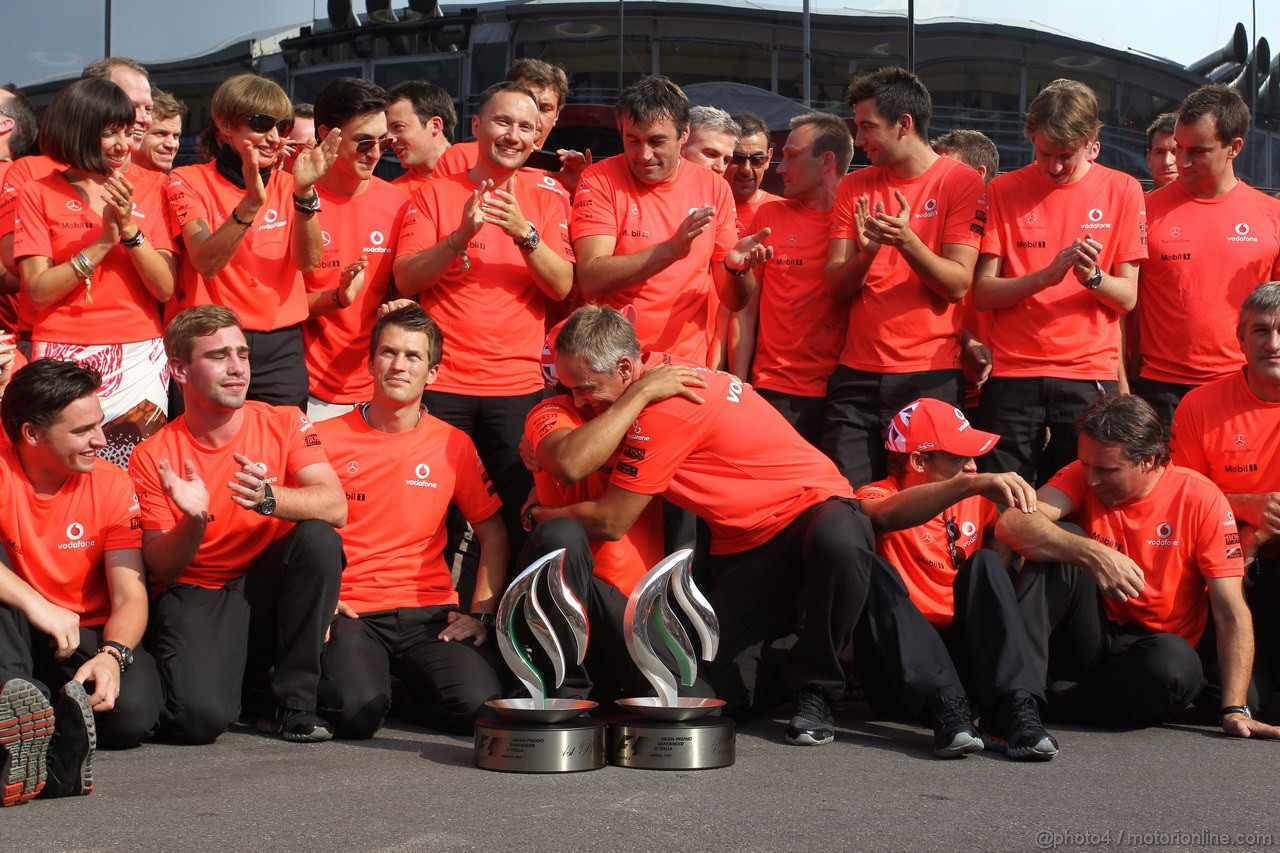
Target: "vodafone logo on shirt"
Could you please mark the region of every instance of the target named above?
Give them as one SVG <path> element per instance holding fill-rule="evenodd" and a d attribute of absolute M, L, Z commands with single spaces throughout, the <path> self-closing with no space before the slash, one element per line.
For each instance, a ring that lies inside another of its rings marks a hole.
<path fill-rule="evenodd" d="M 438 484 L 427 479 L 430 475 L 431 470 L 429 465 L 425 463 L 419 463 L 414 470 L 415 479 L 406 479 L 406 485 L 417 487 L 433 488 L 438 488 Z"/>
<path fill-rule="evenodd" d="M 264 216 L 264 224 L 257 229 L 260 231 L 270 230 L 286 226 L 288 223 L 288 219 L 282 220 L 279 217 L 279 212 L 274 209 L 268 209 Z"/>
<path fill-rule="evenodd" d="M 1246 242 L 1257 243 L 1259 238 L 1249 236 L 1251 229 L 1248 223 L 1241 222 L 1235 225 L 1234 230 L 1235 236 L 1227 238 L 1229 242 Z"/>
<path fill-rule="evenodd" d="M 916 214 L 916 218 L 923 219 L 932 218 L 937 216 L 937 202 L 936 198 L 930 198 L 925 202 L 923 212 Z"/>
<path fill-rule="evenodd" d="M 385 246 L 386 238 L 383 232 L 376 230 L 369 233 L 369 246 L 364 247 L 363 251 L 366 253 L 386 253 L 390 252 L 390 247 Z"/>
<path fill-rule="evenodd" d="M 1096 230 L 1097 229 L 1110 229 L 1112 224 L 1102 221 L 1104 214 L 1102 210 L 1098 208 L 1093 208 L 1087 213 L 1089 222 L 1081 225 L 1082 229 Z"/>
<path fill-rule="evenodd" d="M 71 550 L 87 548 L 91 548 L 96 546 L 96 540 L 91 539 L 86 541 L 83 538 L 86 532 L 82 524 L 73 521 L 66 529 L 65 533 L 69 541 L 62 543 L 57 546 L 59 550 Z"/>
<path fill-rule="evenodd" d="M 1179 545 L 1178 540 L 1174 538 L 1174 528 L 1167 522 L 1163 522 L 1156 526 L 1156 539 L 1148 540 L 1148 545 L 1166 547 Z"/>

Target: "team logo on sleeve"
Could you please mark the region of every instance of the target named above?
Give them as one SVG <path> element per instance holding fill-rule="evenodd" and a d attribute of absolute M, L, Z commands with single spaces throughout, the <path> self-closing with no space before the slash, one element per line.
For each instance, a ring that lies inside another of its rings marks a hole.
<path fill-rule="evenodd" d="M 321 438 L 316 434 L 312 433 L 305 436 L 304 439 L 304 444 L 309 447 L 320 446 L 321 444 Z"/>
<path fill-rule="evenodd" d="M 639 475 L 639 472 L 637 467 L 633 465 L 619 461 L 616 466 L 616 470 L 621 473 L 628 476 L 635 477 Z"/>

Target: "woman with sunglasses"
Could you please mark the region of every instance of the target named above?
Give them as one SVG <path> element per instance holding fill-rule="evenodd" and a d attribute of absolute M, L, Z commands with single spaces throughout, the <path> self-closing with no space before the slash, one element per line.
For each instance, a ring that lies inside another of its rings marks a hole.
<path fill-rule="evenodd" d="M 249 399 L 305 409 L 309 389 L 300 326 L 309 313 L 301 273 L 310 271 L 320 262 L 323 243 L 316 215 L 321 205 L 314 185 L 332 163 L 342 134 L 332 132 L 320 146 L 311 141 L 298 152 L 291 174 L 273 168 L 293 123 L 291 102 L 275 82 L 249 73 L 229 78 L 213 93 L 210 125 L 205 138 L 211 161 L 179 168 L 169 174 L 168 191 L 175 237 L 183 242 L 183 258 L 173 313 L 195 304 L 219 303 L 237 313 L 251 348 Z"/>
<path fill-rule="evenodd" d="M 162 340 L 161 306 L 174 292 L 176 260 L 166 221 L 166 205 L 161 183 L 126 177 L 135 107 L 117 84 L 97 77 L 72 82 L 55 97 L 43 119 L 39 139 L 42 153 L 65 167 L 23 186 L 19 193 L 14 238 L 14 254 L 20 267 L 22 311 L 32 316 L 32 358 L 72 360 L 97 369 L 104 379 L 99 394 L 104 412 L 107 445 L 99 454 L 126 469 L 134 447 L 165 424 L 168 371 Z"/>

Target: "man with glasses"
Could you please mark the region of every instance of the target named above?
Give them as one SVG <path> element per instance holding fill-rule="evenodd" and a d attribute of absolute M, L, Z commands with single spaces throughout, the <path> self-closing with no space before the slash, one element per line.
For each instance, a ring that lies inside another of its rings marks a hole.
<path fill-rule="evenodd" d="M 319 95 L 314 106 L 318 137 L 323 140 L 334 129 L 339 129 L 342 137 L 333 166 L 315 183 L 322 209 L 319 218 L 324 246 L 320 263 L 305 276 L 310 317 L 303 327 L 304 349 L 310 384 L 307 412 L 313 422 L 344 414 L 372 393 L 372 379 L 367 369 L 369 336 L 380 305 L 388 300 L 396 243 L 408 198 L 405 192 L 372 174 L 389 142 L 386 114 L 388 95 L 380 86 L 362 79 L 344 76 L 329 83 Z"/>
<path fill-rule="evenodd" d="M 919 610 L 943 642 L 977 701 L 985 747 L 1007 753 L 1013 760 L 1046 761 L 1058 754 L 1058 741 L 1041 726 L 1039 713 L 1045 698 L 1004 559 L 1010 553 L 991 537 L 1002 506 L 1026 513 L 1036 509 L 1035 489 L 1016 474 L 978 474 L 974 460 L 994 448 L 999 436 L 973 429 L 955 405 L 925 397 L 900 410 L 888 428 L 885 442 L 889 477 L 858 489 L 857 495 L 876 532 L 876 551 L 895 567 L 909 595 L 881 602 L 867 610 L 882 656 L 935 638 L 892 629 L 906 610 Z M 944 699 L 961 706 L 967 716 L 965 696 L 949 691 Z M 985 547 L 988 541 L 1003 549 L 1003 555 Z"/>
<path fill-rule="evenodd" d="M 739 112 L 731 116 L 739 128 L 739 133 L 725 177 L 729 182 L 734 198 L 739 224 L 739 234 L 743 236 L 756 230 L 753 225 L 756 215 L 762 204 L 782 198 L 761 188 L 773 155 L 773 150 L 767 126 L 762 118 L 750 112 Z"/>

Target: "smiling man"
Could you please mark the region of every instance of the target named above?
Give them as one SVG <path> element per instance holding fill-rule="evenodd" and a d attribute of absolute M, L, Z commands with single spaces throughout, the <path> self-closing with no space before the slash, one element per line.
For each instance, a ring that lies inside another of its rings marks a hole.
<path fill-rule="evenodd" d="M 250 379 L 249 348 L 236 315 L 223 306 L 201 305 L 182 311 L 166 328 L 165 341 L 171 372 L 183 391 L 187 411 L 137 447 L 130 470 L 140 500 L 144 558 L 150 582 L 157 589 L 148 644 L 160 666 L 165 698 L 160 730 L 186 743 L 210 743 L 241 715 L 242 683 L 252 691 L 244 712 L 265 711 L 259 727 L 295 742 L 328 740 L 333 730 L 315 711 L 324 633 L 335 609 L 344 558 L 336 530 L 347 520 L 344 494 L 312 424 L 296 409 L 246 400 Z M 266 710 L 250 707 L 253 702 L 271 704 Z"/>
<path fill-rule="evenodd" d="M 319 218 L 324 248 L 317 268 L 304 274 L 310 315 L 303 327 L 304 350 L 310 385 L 307 413 L 313 422 L 344 414 L 356 403 L 367 400 L 373 386 L 367 367 L 369 335 L 379 308 L 388 299 L 395 248 L 408 198 L 405 192 L 372 174 L 384 151 L 391 143 L 386 120 L 387 93 L 375 83 L 347 76 L 330 82 L 317 98 L 313 109 L 321 141 L 337 128 L 342 136 L 333 165 L 315 185 L 323 208 Z"/>
<path fill-rule="evenodd" d="M 169 93 L 159 90 L 153 90 L 153 121 L 143 137 L 135 158 L 139 167 L 161 173 L 166 173 L 172 169 L 180 147 L 183 118 L 187 113 L 186 105 Z"/>
<path fill-rule="evenodd" d="M 624 152 L 586 169 L 575 197 L 571 230 L 577 262 L 575 281 L 585 299 L 620 309 L 631 304 L 637 315 L 635 330 L 643 346 L 707 364 L 715 322 L 715 295 L 728 310 L 741 310 L 755 284 L 749 268 L 766 257 L 756 235 L 737 240 L 733 200 L 727 182 L 713 172 L 686 163 L 681 154 L 689 135 L 689 102 L 683 91 L 666 77 L 646 77 L 621 92 L 615 110 Z"/>
<path fill-rule="evenodd" d="M 341 601 L 324 653 L 324 675 L 320 687 L 320 707 L 339 737 L 368 738 L 376 733 L 391 707 L 393 673 L 410 695 L 412 720 L 450 731 L 468 733 L 487 700 L 498 698 L 501 689 L 489 640 L 500 596 L 505 586 L 508 549 L 497 501 L 473 444 L 466 435 L 426 412 L 421 403 L 423 391 L 437 376 L 442 346 L 440 330 L 419 306 L 409 304 L 377 320 L 366 356 L 372 383 L 371 401 L 317 428 L 346 492 L 350 518 L 342 533 L 348 567 L 343 575 Z M 478 582 L 466 610 L 462 609 L 445 559 L 445 513 L 451 503 L 457 506 L 472 525 L 481 548 Z"/>
<path fill-rule="evenodd" d="M 1106 395 L 1091 404 L 1078 421 L 1080 455 L 1037 492 L 1037 513 L 1004 512 L 997 523 L 997 535 L 1028 560 L 1016 581 L 1020 609 L 1045 690 L 1049 712 L 1054 718 L 1111 725 L 1156 725 L 1170 720 L 1196 698 L 1207 683 L 1201 657 L 1216 657 L 1221 681 L 1221 723 L 1226 734 L 1239 737 L 1280 737 L 1280 729 L 1252 720 L 1246 703 L 1254 649 L 1252 621 L 1243 595 L 1243 564 L 1235 520 L 1226 497 L 1207 478 L 1172 464 L 1160 421 L 1149 405 L 1134 395 Z M 1213 634 L 1205 632 L 1211 611 L 1217 645 L 1196 651 Z M 1079 525 L 1075 533 L 1053 524 L 1060 519 Z"/>
<path fill-rule="evenodd" d="M 984 215 L 982 179 L 970 168 L 934 152 L 927 141 L 932 97 L 918 77 L 901 68 L 890 67 L 852 79 L 845 101 L 855 116 L 855 142 L 873 164 L 841 179 L 832 216 L 830 245 L 822 277 L 830 298 L 848 301 L 848 326 L 875 333 L 848 335 L 828 387 L 821 446 L 856 488 L 885 475 L 885 452 L 881 436 L 887 420 L 911 400 L 926 396 L 962 404 L 961 301 L 970 289 Z"/>
<path fill-rule="evenodd" d="M 423 80 L 411 80 L 398 83 L 388 91 L 389 103 L 386 110 L 386 118 L 394 152 L 400 163 L 407 171 L 393 182 L 410 194 L 434 174 L 437 163 L 451 144 L 457 123 L 457 115 L 451 96 L 438 85 Z"/>
<path fill-rule="evenodd" d="M 979 463 L 987 471 L 1014 471 L 1038 485 L 1075 457 L 1075 419 L 1096 397 L 1119 389 L 1121 315 L 1132 310 L 1137 299 L 1138 264 L 1147 257 L 1145 204 L 1141 188 L 1134 178 L 1097 163 L 1099 122 L 1096 94 L 1081 82 L 1059 79 L 1044 87 L 1027 109 L 1024 134 L 1036 153 L 1034 163 L 996 177 L 987 187 L 988 217 L 973 285 L 973 303 L 978 310 L 993 312 L 989 325 L 993 367 L 990 379 L 984 384 L 975 426 L 1002 435 L 999 445 Z M 1046 426 L 1051 434 L 1046 448 L 1044 437 Z"/>
<path fill-rule="evenodd" d="M 1154 407 L 1167 427 L 1179 400 L 1193 387 L 1240 373 L 1242 354 L 1234 333 L 1237 310 L 1257 283 L 1280 278 L 1280 201 L 1237 180 L 1233 165 L 1241 153 L 1250 124 L 1250 109 L 1237 91 L 1217 84 L 1205 86 L 1188 95 L 1178 109 L 1173 135 L 1177 146 L 1178 173 L 1176 183 L 1147 195 L 1149 256 L 1141 265 L 1137 312 L 1138 350 L 1141 361 L 1132 389 Z"/>
<path fill-rule="evenodd" d="M 521 461 L 518 449 L 525 416 L 542 395 L 541 361 L 547 309 L 568 297 L 573 281 L 572 251 L 568 241 L 566 200 L 560 191 L 549 191 L 532 173 L 521 170 L 539 137 L 538 105 L 531 91 L 519 83 L 503 82 L 486 89 L 471 125 L 478 142 L 478 160 L 469 171 L 428 180 L 415 194 L 403 222 L 394 270 L 397 288 L 402 295 L 418 298 L 449 342 L 442 357 L 439 378 L 425 394 L 431 413 L 471 436 L 502 500 L 504 526 L 514 549 L 524 540 L 518 512 L 533 484 Z"/>

